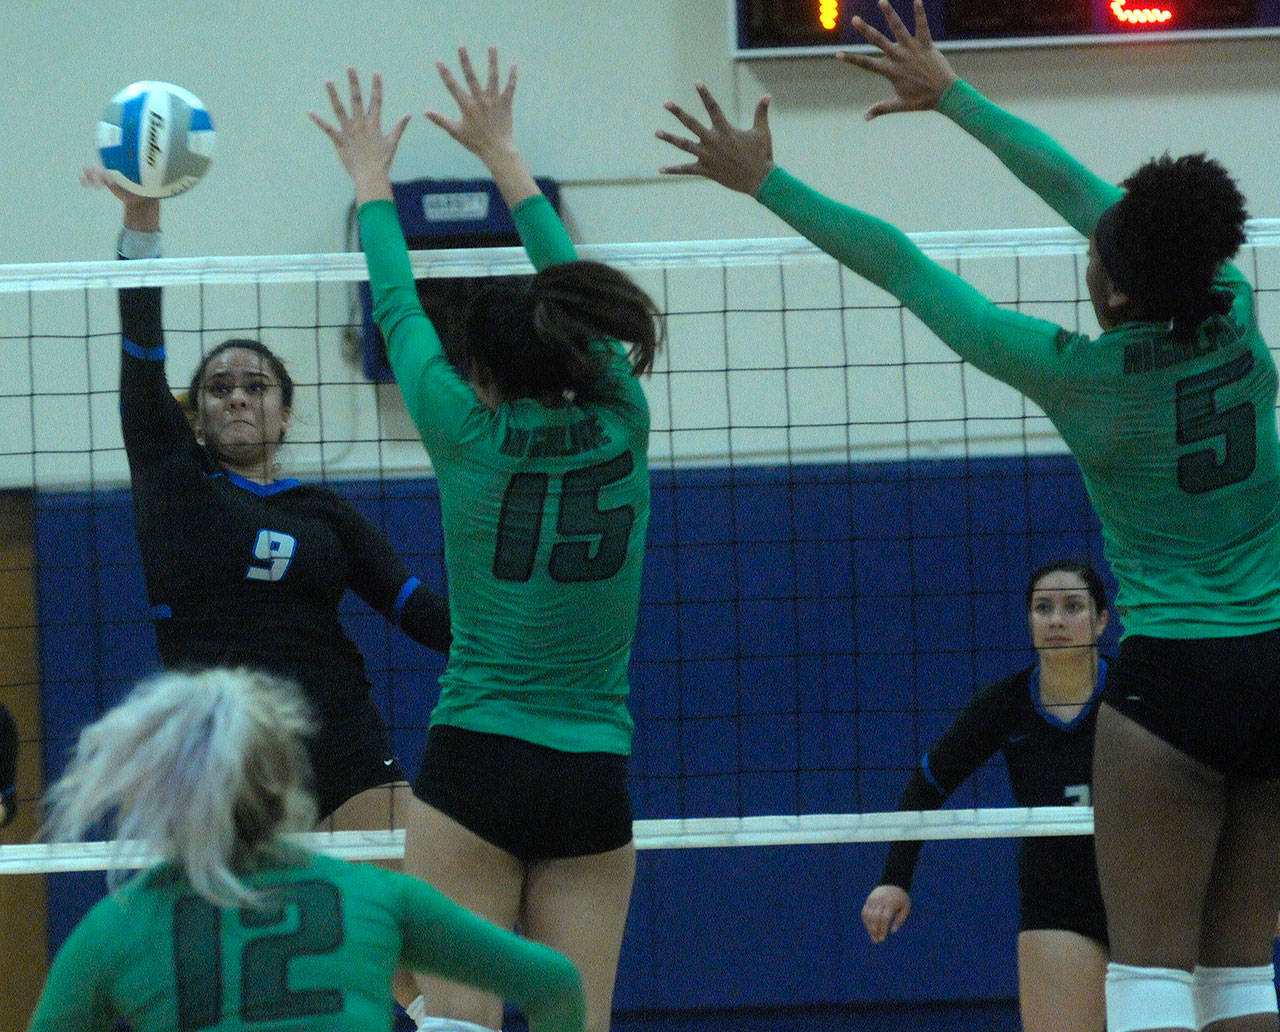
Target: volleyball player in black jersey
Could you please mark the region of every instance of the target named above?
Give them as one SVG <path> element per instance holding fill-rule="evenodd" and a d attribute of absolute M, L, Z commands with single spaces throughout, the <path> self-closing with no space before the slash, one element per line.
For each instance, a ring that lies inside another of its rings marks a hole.
<path fill-rule="evenodd" d="M 1108 619 L 1106 592 L 1096 572 L 1085 564 L 1061 559 L 1038 569 L 1029 580 L 1026 597 L 1030 634 L 1039 662 L 980 690 L 947 731 L 930 747 L 899 798 L 899 810 L 933 810 L 997 751 L 1003 751 L 1015 799 L 1022 806 L 1090 805 L 1094 729 L 1098 702 L 1105 684 L 1107 662 L 1098 655 L 1097 641 Z M 1024 1032 L 1102 1032 L 1105 1026 L 1105 979 L 1108 956 L 1106 922 L 1091 836 L 1024 837 L 1019 854 L 1020 931 L 1018 938 L 1019 993 Z M 893 843 L 880 882 L 864 903 L 863 919 L 872 940 L 879 943 L 902 926 L 910 910 L 910 885 L 922 842 Z"/>
<path fill-rule="evenodd" d="M 208 353 L 191 380 L 187 409 L 175 398 L 166 379 L 160 288 L 120 290 L 122 342 L 120 401 L 125 445 L 130 467 L 135 523 L 162 662 L 169 668 L 248 666 L 298 681 L 315 711 L 321 728 L 308 742 L 320 816 L 337 828 L 387 828 L 402 825 L 404 810 L 414 804 L 382 717 L 372 700 L 362 657 L 337 620 L 338 602 L 348 588 L 420 643 L 443 653 L 449 649 L 450 629 L 447 602 L 413 578 L 384 535 L 332 491 L 277 477 L 277 456 L 291 419 L 293 384 L 283 363 L 257 340 L 228 340 Z M 159 202 L 127 193 L 108 181 L 100 169 L 87 169 L 84 184 L 108 187 L 125 205 L 119 252 L 124 259 L 159 255 Z"/>

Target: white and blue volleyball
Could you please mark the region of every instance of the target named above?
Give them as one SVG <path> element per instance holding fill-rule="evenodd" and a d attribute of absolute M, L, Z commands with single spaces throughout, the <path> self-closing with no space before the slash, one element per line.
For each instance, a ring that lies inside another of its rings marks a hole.
<path fill-rule="evenodd" d="M 151 198 L 165 198 L 184 192 L 196 184 L 208 169 L 215 143 L 215 133 L 210 115 L 198 97 L 181 87 L 166 82 L 142 81 L 130 85 L 115 95 L 108 104 L 97 127 L 96 142 L 103 165 L 120 186 L 134 193 Z"/>

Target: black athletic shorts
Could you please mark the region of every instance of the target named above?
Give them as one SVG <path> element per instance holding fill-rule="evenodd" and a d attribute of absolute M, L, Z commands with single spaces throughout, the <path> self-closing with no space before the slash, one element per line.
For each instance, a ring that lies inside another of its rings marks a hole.
<path fill-rule="evenodd" d="M 446 725 L 434 725 L 429 729 L 422 765 L 413 791 L 418 798 L 523 862 L 591 855 L 618 849 L 632 840 L 633 810 L 627 783 L 627 756 L 601 752 L 574 753 L 553 749 L 508 736 L 478 732 Z"/>
<path fill-rule="evenodd" d="M 1249 636 L 1199 639 L 1169 639 L 1132 635 L 1122 640 L 1119 657 L 1109 668 L 1104 698 L 1108 704 L 1175 747 L 1225 775 L 1266 779 L 1280 778 L 1280 629 Z"/>
<path fill-rule="evenodd" d="M 408 779 L 395 756 L 392 739 L 379 710 L 370 698 L 357 696 L 344 700 L 341 706 L 312 703 L 320 724 L 319 732 L 305 741 L 312 768 L 313 783 L 320 819 L 326 818 L 344 802 L 365 790 Z"/>
<path fill-rule="evenodd" d="M 1059 837 L 1031 837 L 1023 839 L 1019 859 L 1020 931 L 1041 930 L 1066 930 L 1088 937 L 1106 947 L 1108 942 L 1105 910 L 1097 872 L 1092 836 L 1063 836 Z"/>

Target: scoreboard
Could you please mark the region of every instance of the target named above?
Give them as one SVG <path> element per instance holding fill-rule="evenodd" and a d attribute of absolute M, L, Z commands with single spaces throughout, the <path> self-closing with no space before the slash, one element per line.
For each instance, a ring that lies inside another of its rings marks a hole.
<path fill-rule="evenodd" d="M 924 0 L 934 41 L 943 49 L 1016 47 L 1280 35 L 1280 0 Z M 735 27 L 734 52 L 736 57 L 772 57 L 830 53 L 866 43 L 849 25 L 855 13 L 883 31 L 884 25 L 874 0 L 730 0 Z M 890 0 L 908 26 L 914 24 L 910 0 Z"/>

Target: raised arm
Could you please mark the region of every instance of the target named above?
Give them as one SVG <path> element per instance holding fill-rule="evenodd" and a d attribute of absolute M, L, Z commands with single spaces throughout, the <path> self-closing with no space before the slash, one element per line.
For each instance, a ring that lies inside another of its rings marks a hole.
<path fill-rule="evenodd" d="M 174 397 L 166 377 L 161 288 L 155 287 L 124 288 L 117 292 L 121 325 L 120 405 L 123 439 L 131 467 L 148 464 L 192 443 L 192 432 L 185 412 Z M 117 256 L 122 259 L 147 259 L 161 256 L 160 200 L 132 194 L 117 185 L 100 166 L 83 169 L 81 181 L 85 187 L 109 190 L 123 205 L 122 227 L 117 244 Z"/>
<path fill-rule="evenodd" d="M 754 197 L 807 238 L 855 272 L 894 295 L 952 349 L 979 368 L 1041 401 L 1056 381 L 1068 340 L 1059 326 L 1000 308 L 962 279 L 928 259 L 901 231 L 881 220 L 819 194 L 775 165 L 767 115 L 769 97 L 759 101 L 751 128 L 739 129 L 730 124 L 704 84 L 696 84 L 710 121 L 705 125 L 672 102 L 665 107 L 693 134 L 686 138 L 659 130 L 657 136 L 695 158 L 694 162 L 660 169 L 665 174 L 702 176 Z"/>
<path fill-rule="evenodd" d="M 514 142 L 514 100 L 519 70 L 512 64 L 504 85 L 500 80 L 498 56 L 495 46 L 488 49 L 487 81 L 482 85 L 465 47 L 460 47 L 457 54 L 465 86 L 458 81 L 443 60 L 436 64 L 442 80 L 459 107 L 458 118 L 449 118 L 434 109 L 425 113 L 426 117 L 483 162 L 514 217 L 518 231 L 532 263 L 539 270 L 549 265 L 575 260 L 576 252 L 562 224 L 537 185 L 523 156 Z"/>
<path fill-rule="evenodd" d="M 852 20 L 854 27 L 880 52 L 876 56 L 842 51 L 837 58 L 883 77 L 892 85 L 897 97 L 871 105 L 864 115 L 869 120 L 888 113 L 937 109 L 989 149 L 1012 172 L 1081 234 L 1090 236 L 1102 212 L 1122 195 L 1120 188 L 1101 179 L 1068 154 L 1054 139 L 1035 127 L 998 107 L 957 76 L 948 62 L 933 44 L 922 0 L 914 0 L 914 32 L 910 32 L 887 0 L 878 1 L 891 35 L 887 36 L 856 16 Z"/>
<path fill-rule="evenodd" d="M 335 119 L 333 124 L 311 111 L 310 118 L 329 137 L 355 188 L 361 243 L 368 263 L 374 317 L 387 343 L 388 356 L 409 412 L 432 456 L 444 440 L 459 439 L 478 404 L 476 396 L 449 363 L 440 340 L 420 303 L 404 236 L 393 204 L 389 170 L 410 116 L 402 116 L 386 133 L 381 129 L 382 76 L 373 74 L 368 105 L 364 99 L 356 69 L 348 68 L 349 103 L 343 102 L 332 80 L 325 85 Z"/>

